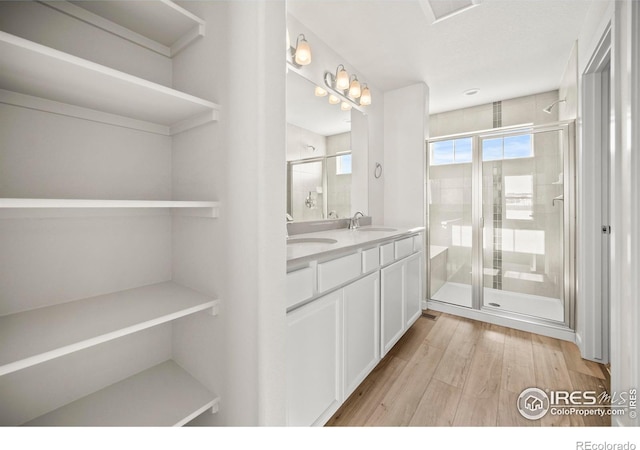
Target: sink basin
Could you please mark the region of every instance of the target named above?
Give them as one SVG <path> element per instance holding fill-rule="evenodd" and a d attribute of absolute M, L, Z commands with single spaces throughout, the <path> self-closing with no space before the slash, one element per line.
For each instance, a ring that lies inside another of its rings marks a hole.
<path fill-rule="evenodd" d="M 382 232 L 387 232 L 396 231 L 398 230 L 394 228 L 382 227 L 362 227 L 355 230 L 360 231 L 368 231 L 375 232 L 373 231 Z"/>
<path fill-rule="evenodd" d="M 309 243 L 322 244 L 333 244 L 337 243 L 337 240 L 329 238 L 293 238 L 287 240 L 287 245 L 296 244 L 305 244 Z"/>

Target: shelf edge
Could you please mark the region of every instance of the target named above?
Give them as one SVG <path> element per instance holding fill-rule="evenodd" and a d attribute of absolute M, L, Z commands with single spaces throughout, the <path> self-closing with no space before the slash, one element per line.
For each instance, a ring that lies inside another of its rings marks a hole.
<path fill-rule="evenodd" d="M 210 301 L 185 309 L 158 317 L 126 327 L 98 336 L 48 351 L 0 366 L 0 376 L 14 372 L 91 347 L 143 330 L 212 308 L 217 306 L 216 300 L 210 300 Z"/>
<path fill-rule="evenodd" d="M 57 1 L 45 0 L 36 0 L 40 3 L 67 15 L 147 49 L 168 58 L 172 58 L 197 39 L 205 35 L 206 29 L 206 22 L 170 0 L 163 0 L 159 1 L 169 9 L 193 22 L 194 26 L 186 33 L 178 38 L 175 42 L 168 46 L 145 36 L 137 32 L 74 4 L 68 1 L 56 0 Z"/>
<path fill-rule="evenodd" d="M 131 118 L 124 116 L 55 101 L 7 90 L 0 89 L 0 102 L 8 105 L 50 113 L 100 123 L 141 131 L 167 136 L 171 136 L 170 127 L 163 125 Z"/>

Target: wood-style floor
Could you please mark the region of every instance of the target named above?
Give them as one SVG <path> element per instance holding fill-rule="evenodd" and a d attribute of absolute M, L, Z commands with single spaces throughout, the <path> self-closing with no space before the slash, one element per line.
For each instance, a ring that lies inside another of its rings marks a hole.
<path fill-rule="evenodd" d="M 581 359 L 578 348 L 572 343 L 446 314 L 429 311 L 437 320 L 421 317 L 385 357 L 328 422 L 326 426 L 610 426 L 610 417 L 586 416 L 555 416 L 548 414 L 539 420 L 533 421 L 523 418 L 516 409 L 516 401 L 523 389 L 530 387 L 554 390 L 593 390 L 598 393 L 609 390 L 608 372 L 602 365 Z"/>

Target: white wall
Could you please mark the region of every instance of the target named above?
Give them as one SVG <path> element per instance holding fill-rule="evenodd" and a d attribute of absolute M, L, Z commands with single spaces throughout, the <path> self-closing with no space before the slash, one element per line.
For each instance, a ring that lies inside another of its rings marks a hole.
<path fill-rule="evenodd" d="M 385 223 L 394 226 L 413 227 L 425 225 L 425 144 L 427 136 L 428 96 L 428 88 L 424 82 L 391 91 L 387 91 L 384 96 L 384 207 Z"/>
<path fill-rule="evenodd" d="M 613 47 L 612 62 L 613 80 L 612 91 L 615 121 L 613 141 L 614 145 L 612 172 L 613 180 L 611 210 L 612 221 L 611 308 L 611 388 L 613 392 L 622 392 L 640 388 L 640 276 L 640 185 L 638 175 L 640 171 L 640 2 L 629 0 L 616 2 L 613 23 Z M 613 425 L 639 426 L 640 419 L 629 414 L 612 418 Z"/>
<path fill-rule="evenodd" d="M 268 1 L 228 2 L 229 84 L 227 118 L 220 124 L 227 128 L 228 171 L 226 212 L 227 218 L 227 286 L 225 294 L 225 340 L 227 347 L 224 363 L 227 380 L 225 423 L 235 425 L 284 425 L 284 405 L 286 233 L 285 110 L 285 66 L 284 59 L 286 16 L 284 0 Z"/>

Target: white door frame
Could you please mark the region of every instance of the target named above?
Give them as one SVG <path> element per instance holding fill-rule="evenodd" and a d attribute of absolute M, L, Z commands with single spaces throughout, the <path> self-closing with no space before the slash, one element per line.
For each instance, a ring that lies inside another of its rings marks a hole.
<path fill-rule="evenodd" d="M 578 209 L 579 213 L 577 232 L 577 293 L 579 300 L 576 340 L 584 358 L 604 363 L 609 363 L 609 297 L 608 292 L 609 254 L 608 250 L 609 232 L 603 235 L 603 226 L 609 227 L 610 223 L 603 223 L 603 218 L 607 218 L 609 209 L 608 201 L 609 183 L 607 172 L 603 167 L 610 159 L 610 135 L 609 131 L 611 114 L 609 105 L 610 73 L 607 69 L 610 65 L 611 57 L 611 25 L 609 23 L 582 76 L 582 103 L 583 107 L 582 134 L 582 149 L 578 157 Z"/>

